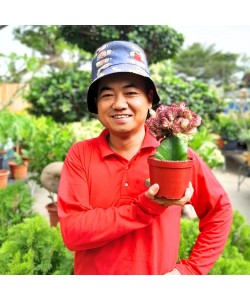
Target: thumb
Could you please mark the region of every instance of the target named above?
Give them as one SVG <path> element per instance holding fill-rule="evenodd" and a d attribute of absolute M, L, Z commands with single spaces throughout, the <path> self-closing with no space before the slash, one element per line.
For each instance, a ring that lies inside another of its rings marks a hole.
<path fill-rule="evenodd" d="M 145 196 L 148 198 L 153 200 L 155 195 L 156 195 L 159 190 L 159 185 L 156 183 L 152 185 L 148 190 L 148 191 L 145 192 Z"/>

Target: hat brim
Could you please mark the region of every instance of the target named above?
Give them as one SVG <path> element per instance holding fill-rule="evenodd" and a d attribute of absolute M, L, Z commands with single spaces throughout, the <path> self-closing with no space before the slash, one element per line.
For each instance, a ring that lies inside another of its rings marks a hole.
<path fill-rule="evenodd" d="M 152 104 L 154 105 L 160 102 L 160 99 L 158 94 L 154 83 L 149 76 L 149 74 L 143 69 L 137 66 L 132 65 L 128 64 L 121 64 L 118 66 L 113 66 L 104 70 L 103 71 L 95 81 L 93 81 L 88 90 L 87 97 L 87 105 L 89 112 L 96 114 L 98 114 L 98 112 L 96 102 L 97 95 L 98 81 L 105 76 L 116 73 L 121 73 L 125 72 L 127 73 L 131 73 L 144 77 L 151 90 L 153 90 L 153 99 Z"/>

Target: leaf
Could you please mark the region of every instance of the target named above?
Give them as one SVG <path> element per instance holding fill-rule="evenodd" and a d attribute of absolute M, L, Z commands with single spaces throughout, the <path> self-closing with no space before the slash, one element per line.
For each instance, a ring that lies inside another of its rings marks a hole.
<path fill-rule="evenodd" d="M 157 147 L 155 155 L 155 158 L 162 160 L 180 161 L 187 160 L 187 151 L 188 147 L 187 143 L 182 140 L 176 136 L 175 136 L 164 139 L 161 143 L 160 146 Z"/>

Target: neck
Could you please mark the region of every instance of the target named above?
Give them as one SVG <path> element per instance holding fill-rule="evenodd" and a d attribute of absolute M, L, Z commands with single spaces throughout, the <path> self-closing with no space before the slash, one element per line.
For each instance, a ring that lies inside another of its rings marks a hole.
<path fill-rule="evenodd" d="M 140 131 L 135 134 L 126 136 L 117 135 L 117 136 L 110 133 L 108 137 L 108 141 L 109 145 L 112 150 L 128 160 L 131 160 L 133 157 L 139 150 L 141 146 L 145 136 L 145 132 L 144 128 Z"/>

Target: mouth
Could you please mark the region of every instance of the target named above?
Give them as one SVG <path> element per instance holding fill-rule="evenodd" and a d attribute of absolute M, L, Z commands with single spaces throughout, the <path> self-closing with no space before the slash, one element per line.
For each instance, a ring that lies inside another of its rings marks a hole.
<path fill-rule="evenodd" d="M 116 115 L 110 116 L 114 119 L 129 119 L 127 118 L 131 117 L 131 115 L 123 114 L 125 115 Z"/>

